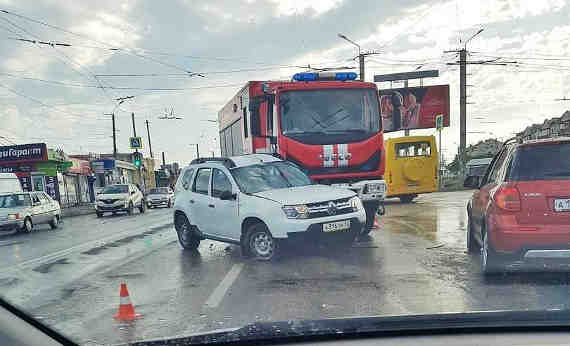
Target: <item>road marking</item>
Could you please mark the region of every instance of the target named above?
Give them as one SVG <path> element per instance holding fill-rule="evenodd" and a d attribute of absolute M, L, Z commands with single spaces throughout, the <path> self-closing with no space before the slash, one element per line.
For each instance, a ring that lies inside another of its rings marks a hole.
<path fill-rule="evenodd" d="M 239 263 L 233 265 L 224 278 L 212 293 L 206 301 L 205 305 L 209 307 L 214 308 L 218 306 L 229 289 L 237 278 L 244 267 L 244 263 Z"/>

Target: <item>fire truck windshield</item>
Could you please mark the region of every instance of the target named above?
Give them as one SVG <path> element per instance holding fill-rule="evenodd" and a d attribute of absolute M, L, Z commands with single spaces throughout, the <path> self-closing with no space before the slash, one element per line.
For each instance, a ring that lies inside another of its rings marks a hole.
<path fill-rule="evenodd" d="M 282 132 L 285 136 L 297 137 L 312 136 L 317 133 L 321 134 L 348 135 L 358 134 L 367 137 L 378 133 L 380 129 L 380 120 L 377 95 L 373 89 L 320 89 L 318 90 L 306 90 L 284 91 L 280 96 L 279 102 Z"/>

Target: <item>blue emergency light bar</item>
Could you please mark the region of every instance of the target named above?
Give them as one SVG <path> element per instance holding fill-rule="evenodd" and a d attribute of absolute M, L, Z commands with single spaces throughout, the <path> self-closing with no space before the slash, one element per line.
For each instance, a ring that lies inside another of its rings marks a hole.
<path fill-rule="evenodd" d="M 329 80 L 336 80 L 341 81 L 350 80 L 354 80 L 357 78 L 357 74 L 353 72 L 323 72 L 319 73 L 297 73 L 293 76 L 293 80 L 298 81 L 308 81 Z"/>

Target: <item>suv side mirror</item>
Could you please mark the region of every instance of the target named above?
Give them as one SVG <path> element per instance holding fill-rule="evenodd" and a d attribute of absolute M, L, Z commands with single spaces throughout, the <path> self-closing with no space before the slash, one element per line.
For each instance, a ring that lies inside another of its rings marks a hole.
<path fill-rule="evenodd" d="M 463 186 L 467 188 L 469 188 L 478 189 L 480 186 L 480 177 L 478 176 L 468 176 L 465 180 Z"/>
<path fill-rule="evenodd" d="M 230 191 L 228 190 L 224 190 L 220 195 L 220 199 L 223 200 L 234 200 L 236 197 L 237 196 Z"/>

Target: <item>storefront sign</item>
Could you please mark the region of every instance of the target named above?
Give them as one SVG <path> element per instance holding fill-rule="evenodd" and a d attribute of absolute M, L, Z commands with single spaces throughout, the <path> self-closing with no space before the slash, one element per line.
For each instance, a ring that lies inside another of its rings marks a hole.
<path fill-rule="evenodd" d="M 9 146 L 0 146 L 0 162 L 19 161 L 43 161 L 47 159 L 47 149 L 45 143 L 37 143 L 33 144 L 29 144 Z"/>
<path fill-rule="evenodd" d="M 33 170 L 32 166 L 22 165 L 18 166 L 0 166 L 0 173 L 9 173 L 26 172 L 30 172 Z"/>
<path fill-rule="evenodd" d="M 96 160 L 91 162 L 91 165 L 94 172 L 100 174 L 113 170 L 115 167 L 115 160 Z"/>

